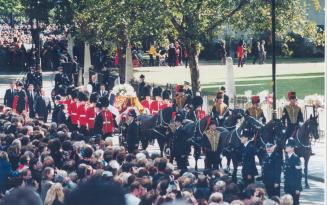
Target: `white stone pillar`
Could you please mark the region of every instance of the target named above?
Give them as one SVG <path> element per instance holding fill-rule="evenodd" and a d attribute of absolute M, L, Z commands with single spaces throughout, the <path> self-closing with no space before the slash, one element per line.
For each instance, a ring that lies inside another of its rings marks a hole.
<path fill-rule="evenodd" d="M 129 83 L 133 78 L 133 70 L 132 57 L 131 48 L 129 45 L 126 49 L 126 62 L 125 66 L 126 64 L 125 73 L 125 83 Z"/>
<path fill-rule="evenodd" d="M 86 86 L 88 84 L 89 80 L 89 69 L 91 65 L 91 64 L 90 47 L 88 42 L 85 42 L 84 51 L 84 76 L 83 74 L 84 80 L 84 86 Z"/>
<path fill-rule="evenodd" d="M 70 33 L 69 33 L 67 37 L 68 43 L 68 47 L 67 49 L 68 53 L 72 59 L 74 57 L 73 54 L 74 40 L 74 39 Z"/>
<path fill-rule="evenodd" d="M 226 61 L 226 65 L 225 80 L 226 94 L 230 97 L 230 101 L 232 101 L 232 99 L 235 99 L 236 94 L 235 83 L 233 67 L 233 59 L 231 57 L 227 57 Z"/>

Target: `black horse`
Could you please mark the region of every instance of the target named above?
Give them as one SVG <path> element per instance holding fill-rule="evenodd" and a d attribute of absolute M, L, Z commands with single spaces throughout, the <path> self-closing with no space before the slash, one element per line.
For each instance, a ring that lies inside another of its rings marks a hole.
<path fill-rule="evenodd" d="M 310 118 L 306 121 L 304 123 L 296 132 L 294 138 L 296 145 L 295 152 L 299 157 L 303 157 L 304 159 L 304 167 L 305 187 L 309 189 L 308 178 L 308 164 L 311 154 L 311 142 L 313 138 L 316 139 L 314 140 L 319 139 L 318 127 L 319 125 L 317 121 L 318 116 L 313 117 L 311 115 Z"/>
<path fill-rule="evenodd" d="M 136 118 L 139 123 L 139 137 L 142 144 L 142 149 L 146 149 L 148 145 L 151 140 L 157 139 L 160 149 L 161 156 L 163 156 L 163 153 L 165 146 L 169 140 L 169 136 L 167 134 L 168 129 L 170 124 L 172 121 L 172 116 L 173 112 L 176 112 L 176 108 L 177 107 L 173 106 L 172 107 L 168 107 L 160 111 L 155 115 L 154 116 L 148 115 L 140 115 Z"/>
<path fill-rule="evenodd" d="M 253 118 L 245 114 L 244 115 L 244 120 L 241 125 L 237 128 L 236 128 L 229 132 L 224 142 L 224 151 L 225 155 L 229 155 L 232 161 L 233 165 L 233 170 L 232 177 L 233 181 L 237 182 L 237 169 L 240 162 L 241 163 L 243 146 L 240 139 L 242 133 L 244 129 L 252 128 L 253 129 L 259 129 L 261 125 L 260 123 Z"/>

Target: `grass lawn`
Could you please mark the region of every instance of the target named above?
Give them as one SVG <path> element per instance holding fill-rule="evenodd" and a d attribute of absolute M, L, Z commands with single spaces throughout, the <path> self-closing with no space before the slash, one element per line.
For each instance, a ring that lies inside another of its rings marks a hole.
<path fill-rule="evenodd" d="M 277 98 L 287 97 L 287 93 L 289 90 L 293 90 L 297 92 L 297 97 L 301 99 L 305 96 L 314 94 L 316 93 L 320 95 L 324 95 L 324 76 L 320 77 L 309 78 L 299 79 L 283 79 L 277 80 L 276 84 L 277 88 Z M 236 91 L 237 95 L 244 95 L 244 91 L 252 90 L 253 95 L 264 90 L 268 90 L 272 93 L 272 85 L 270 80 L 257 80 L 253 81 L 236 81 Z M 215 95 L 220 85 L 224 85 L 224 82 L 220 82 L 216 83 L 217 87 L 203 88 L 202 90 L 205 95 Z"/>

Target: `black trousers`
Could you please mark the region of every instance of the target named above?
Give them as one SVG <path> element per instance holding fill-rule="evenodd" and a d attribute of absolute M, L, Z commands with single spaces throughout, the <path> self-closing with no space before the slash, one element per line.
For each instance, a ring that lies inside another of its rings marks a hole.
<path fill-rule="evenodd" d="M 276 189 L 273 184 L 265 184 L 266 191 L 270 199 L 272 196 L 280 196 L 280 187 L 279 185 Z"/>
<path fill-rule="evenodd" d="M 185 57 L 185 68 L 189 67 L 188 66 L 189 57 L 188 59 L 188 57 Z"/>
<path fill-rule="evenodd" d="M 42 122 L 46 123 L 48 118 L 48 113 L 43 113 L 45 114 L 39 114 L 38 113 L 39 117 L 38 119 L 44 121 Z"/>
<path fill-rule="evenodd" d="M 219 169 L 220 159 L 220 157 L 218 153 L 216 152 L 211 151 L 207 151 L 205 155 L 206 157 L 205 163 L 205 167 L 208 169 L 212 169 L 217 170 Z"/>
<path fill-rule="evenodd" d="M 154 59 L 152 54 L 148 55 L 150 56 L 150 59 L 149 66 L 154 66 Z"/>
<path fill-rule="evenodd" d="M 243 60 L 245 59 L 241 58 L 238 58 L 238 67 L 241 67 L 239 66 L 243 67 L 244 61 Z"/>
<path fill-rule="evenodd" d="M 299 202 L 300 194 L 297 195 L 295 192 L 296 191 L 291 191 L 293 192 L 285 192 L 288 194 L 292 195 L 293 199 L 293 205 L 299 205 Z"/>
<path fill-rule="evenodd" d="M 183 172 L 187 170 L 187 156 L 185 155 L 182 157 L 181 155 L 177 155 L 179 156 L 176 156 L 176 160 L 178 169 L 179 169 Z"/>

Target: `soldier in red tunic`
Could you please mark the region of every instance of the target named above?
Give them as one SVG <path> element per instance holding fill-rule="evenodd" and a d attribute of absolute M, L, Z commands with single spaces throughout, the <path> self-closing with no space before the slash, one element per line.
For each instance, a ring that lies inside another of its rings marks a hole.
<path fill-rule="evenodd" d="M 205 112 L 202 108 L 203 104 L 203 98 L 200 96 L 195 96 L 193 99 L 193 106 L 195 110 L 195 115 L 197 120 L 201 120 L 205 117 L 206 113 Z"/>
<path fill-rule="evenodd" d="M 149 114 L 150 114 L 150 106 L 152 102 L 150 94 L 151 87 L 148 85 L 144 87 L 143 90 L 143 94 L 145 97 L 145 99 L 141 101 L 141 105 L 142 105 L 144 109 L 144 113 Z"/>
<path fill-rule="evenodd" d="M 153 97 L 155 98 L 154 102 L 153 100 L 150 106 L 150 111 L 152 115 L 154 115 L 158 113 L 161 107 L 162 101 L 161 96 L 162 92 L 162 88 L 161 87 L 157 87 L 153 89 Z"/>
<path fill-rule="evenodd" d="M 87 105 L 86 115 L 87 123 L 87 129 L 90 136 L 93 136 L 94 134 L 94 129 L 93 131 L 94 125 L 96 114 L 96 104 L 98 100 L 98 96 L 97 93 L 93 93 L 90 95 L 90 99 L 88 104 Z"/>
<path fill-rule="evenodd" d="M 162 110 L 168 107 L 169 107 L 173 106 L 171 104 L 171 91 L 167 89 L 165 90 L 164 90 L 162 94 L 163 100 L 163 102 L 162 102 L 160 110 Z"/>
<path fill-rule="evenodd" d="M 71 98 L 69 104 L 68 102 L 68 107 L 67 109 L 68 113 L 71 123 L 71 130 L 77 130 L 78 123 L 77 110 L 77 106 L 78 94 L 77 90 L 76 90 L 71 93 Z"/>
<path fill-rule="evenodd" d="M 79 131 L 85 135 L 87 134 L 87 127 L 86 110 L 86 102 L 88 101 L 88 97 L 87 97 L 86 93 L 82 92 L 79 92 L 78 101 L 79 99 L 79 101 L 77 105 L 77 111 L 78 125 Z"/>
<path fill-rule="evenodd" d="M 106 98 L 102 98 L 104 97 L 100 98 L 101 105 L 103 106 L 102 109 L 101 114 L 103 124 L 102 129 L 103 136 L 102 134 L 103 139 L 108 138 L 106 137 L 111 137 L 114 130 L 114 126 L 116 126 L 115 121 L 115 115 L 112 114 L 108 108 L 109 104 L 109 100 Z"/>

